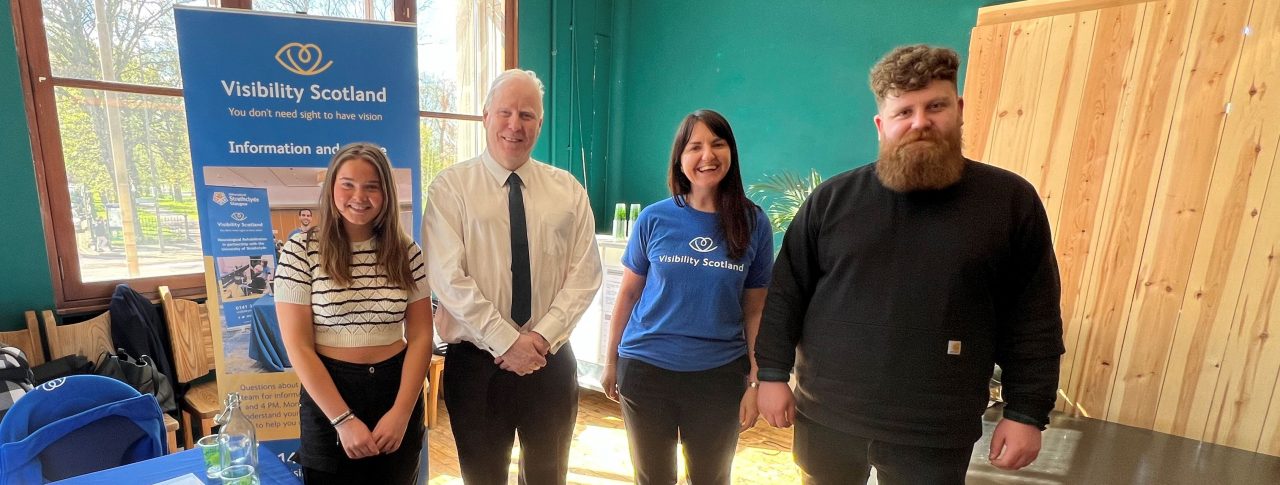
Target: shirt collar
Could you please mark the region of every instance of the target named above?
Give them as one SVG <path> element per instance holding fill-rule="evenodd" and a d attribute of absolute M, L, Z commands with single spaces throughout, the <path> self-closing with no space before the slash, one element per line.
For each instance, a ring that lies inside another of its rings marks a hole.
<path fill-rule="evenodd" d="M 508 170 L 501 165 L 492 157 L 490 153 L 486 150 L 482 155 L 481 160 L 484 167 L 494 180 L 500 187 L 505 185 L 512 171 Z M 521 178 L 523 185 L 528 186 L 533 176 L 535 160 L 530 158 L 515 171 Z"/>

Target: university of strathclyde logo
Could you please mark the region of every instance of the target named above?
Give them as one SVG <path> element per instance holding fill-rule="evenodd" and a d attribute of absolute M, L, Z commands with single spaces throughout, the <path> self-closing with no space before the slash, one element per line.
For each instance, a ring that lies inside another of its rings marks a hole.
<path fill-rule="evenodd" d="M 229 201 L 225 193 L 220 191 L 217 191 L 212 194 L 212 201 L 220 206 L 225 204 Z"/>
<path fill-rule="evenodd" d="M 295 74 L 306 76 L 311 76 L 326 71 L 334 62 L 330 60 L 325 64 L 321 50 L 316 44 L 304 44 L 296 42 L 291 42 L 281 47 L 277 52 L 275 57 L 282 67 Z"/>
<path fill-rule="evenodd" d="M 706 253 L 717 249 L 717 247 L 712 239 L 708 237 L 695 237 L 689 242 L 689 246 L 694 250 L 701 253 Z"/>

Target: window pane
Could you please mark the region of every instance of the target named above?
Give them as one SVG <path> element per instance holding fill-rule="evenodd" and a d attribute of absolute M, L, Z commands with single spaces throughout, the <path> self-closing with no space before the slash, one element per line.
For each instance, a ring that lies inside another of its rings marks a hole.
<path fill-rule="evenodd" d="M 209 0 L 70 0 L 44 0 L 42 6 L 51 70 L 54 76 L 170 87 L 181 87 L 172 7 L 175 3 L 205 6 L 210 4 Z M 98 12 L 101 7 L 106 14 Z"/>
<path fill-rule="evenodd" d="M 418 60 L 421 110 L 476 115 L 482 114 L 483 98 L 492 79 L 503 70 L 504 62 L 505 17 L 503 0 L 419 0 L 418 5 Z"/>
<path fill-rule="evenodd" d="M 432 181 L 438 173 L 452 164 L 473 158 L 483 152 L 485 136 L 482 122 L 424 117 L 420 121 L 421 146 L 422 188 L 424 194 Z"/>
<path fill-rule="evenodd" d="M 198 273 L 203 271 L 199 226 L 196 212 L 190 158 L 182 99 L 178 97 L 133 94 L 59 87 L 55 92 L 76 244 L 83 282 Z M 121 184 L 117 177 L 127 179 L 129 183 Z"/>
<path fill-rule="evenodd" d="M 373 0 L 369 3 L 364 0 L 254 0 L 251 7 L 255 10 L 290 13 L 304 13 L 310 15 L 357 19 L 390 21 L 394 20 L 392 0 Z"/>

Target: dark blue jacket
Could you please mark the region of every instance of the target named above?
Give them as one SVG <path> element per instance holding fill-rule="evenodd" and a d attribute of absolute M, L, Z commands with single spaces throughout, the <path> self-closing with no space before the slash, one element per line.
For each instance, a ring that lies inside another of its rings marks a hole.
<path fill-rule="evenodd" d="M 109 307 L 111 318 L 111 336 L 116 347 L 124 350 L 131 356 L 149 355 L 162 373 L 173 383 L 176 379 L 173 362 L 170 358 L 167 344 L 170 340 L 167 329 L 156 309 L 155 305 L 126 284 L 120 284 L 115 289 Z M 93 359 L 98 356 L 88 356 Z"/>

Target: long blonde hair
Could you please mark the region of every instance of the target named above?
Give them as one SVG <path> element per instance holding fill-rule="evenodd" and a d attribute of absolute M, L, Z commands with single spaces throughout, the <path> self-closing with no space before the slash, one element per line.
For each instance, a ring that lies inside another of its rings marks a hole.
<path fill-rule="evenodd" d="M 403 290 L 412 291 L 416 288 L 407 252 L 408 240 L 401 229 L 397 212 L 399 204 L 390 162 L 380 146 L 367 142 L 355 142 L 342 147 L 334 156 L 330 162 L 317 206 L 319 210 L 319 222 L 307 235 L 317 239 L 322 268 L 339 286 L 348 287 L 352 281 L 350 266 L 352 255 L 350 238 L 343 227 L 342 217 L 334 203 L 333 194 L 339 168 L 345 163 L 352 160 L 365 160 L 376 168 L 384 196 L 384 202 L 373 222 L 376 261 L 385 274 L 388 283 Z"/>

